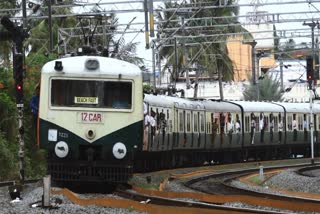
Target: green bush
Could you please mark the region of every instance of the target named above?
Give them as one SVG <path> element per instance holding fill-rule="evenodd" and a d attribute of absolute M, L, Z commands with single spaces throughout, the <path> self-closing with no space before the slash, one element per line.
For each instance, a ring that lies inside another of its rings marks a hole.
<path fill-rule="evenodd" d="M 10 180 L 17 176 L 18 172 L 18 170 L 17 159 L 15 159 L 13 151 L 11 150 L 9 145 L 5 139 L 3 134 L 0 131 L 0 175 L 0 179 L 1 181 L 6 180 Z"/>

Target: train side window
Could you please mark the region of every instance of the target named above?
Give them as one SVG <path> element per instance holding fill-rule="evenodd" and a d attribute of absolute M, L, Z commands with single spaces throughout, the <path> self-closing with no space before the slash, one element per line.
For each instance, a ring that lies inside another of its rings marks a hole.
<path fill-rule="evenodd" d="M 198 116 L 197 112 L 194 112 L 193 121 L 194 126 L 193 127 L 193 132 L 198 132 Z"/>
<path fill-rule="evenodd" d="M 189 111 L 186 116 L 187 116 L 187 122 L 186 126 L 187 126 L 186 130 L 187 132 L 191 132 L 191 114 Z"/>
<path fill-rule="evenodd" d="M 205 123 L 204 114 L 202 111 L 200 114 L 200 132 L 203 133 L 205 132 Z"/>
<path fill-rule="evenodd" d="M 169 118 L 169 110 L 167 110 L 167 121 Z"/>
<path fill-rule="evenodd" d="M 245 121 L 244 128 L 245 132 L 249 132 L 250 126 L 250 116 L 245 116 Z"/>
<path fill-rule="evenodd" d="M 298 115 L 298 122 L 297 120 L 298 124 L 298 130 L 303 130 L 303 116 L 302 115 Z"/>
<path fill-rule="evenodd" d="M 179 112 L 179 132 L 184 132 L 184 124 L 183 121 L 184 123 L 183 116 L 183 112 Z"/>
<path fill-rule="evenodd" d="M 288 115 L 287 118 L 287 125 L 288 131 L 292 131 L 292 123 L 293 119 L 292 115 Z"/>

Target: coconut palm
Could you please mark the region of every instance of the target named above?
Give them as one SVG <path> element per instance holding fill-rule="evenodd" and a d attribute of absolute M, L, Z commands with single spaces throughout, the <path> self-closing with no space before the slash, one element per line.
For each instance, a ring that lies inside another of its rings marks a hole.
<path fill-rule="evenodd" d="M 250 101 L 281 101 L 283 100 L 282 95 L 283 97 L 283 93 L 281 91 L 280 83 L 278 79 L 273 78 L 273 76 L 265 75 L 263 79 L 259 80 L 257 84 L 253 84 L 252 81 L 247 86 L 246 84 L 245 89 L 243 93 L 244 99 Z"/>
<path fill-rule="evenodd" d="M 203 67 L 205 67 L 205 75 L 210 76 L 215 76 L 218 72 L 218 77 L 220 88 L 220 96 L 223 100 L 222 81 L 229 81 L 233 80 L 233 68 L 232 63 L 227 53 L 226 42 L 218 42 L 227 40 L 225 33 L 239 32 L 245 31 L 238 23 L 237 19 L 233 16 L 238 14 L 239 7 L 230 7 L 211 9 L 200 9 L 204 5 L 219 5 L 219 1 L 209 0 L 211 1 L 191 1 L 193 7 L 195 5 L 200 8 L 188 16 L 193 18 L 210 17 L 229 17 L 222 19 L 211 19 L 213 26 L 206 26 L 203 20 L 192 21 L 187 25 L 191 27 L 200 26 L 202 27 L 194 29 L 182 31 L 182 30 L 175 32 L 175 35 L 209 35 L 193 39 L 191 42 L 201 44 L 204 42 L 211 44 L 189 47 L 187 51 L 189 58 L 193 58 L 195 60 Z M 175 50 L 175 47 L 163 47 L 160 52 L 162 59 L 166 59 L 166 63 L 163 71 L 172 65 L 174 65 L 171 71 L 172 79 L 174 81 L 185 72 L 185 68 L 183 71 L 183 55 L 185 54 L 181 49 Z M 163 21 L 168 20 L 159 26 L 160 29 L 176 27 L 181 27 L 181 24 L 171 21 L 179 18 L 178 13 L 165 11 L 165 12 L 156 14 L 159 21 Z M 183 7 L 175 3 L 166 3 L 164 8 L 191 7 L 188 3 L 184 3 Z M 175 36 L 169 34 L 173 32 L 163 31 L 157 36 L 166 38 Z M 198 75 L 196 75 L 195 91 L 194 95 L 196 98 L 197 90 L 197 79 Z M 227 5 L 235 4 L 234 0 L 228 0 Z M 231 23 L 236 25 L 229 25 L 229 27 L 221 26 L 214 26 L 215 25 L 222 25 L 231 24 Z M 191 56 L 195 53 L 199 53 L 196 58 Z M 220 36 L 210 37 L 213 34 L 220 34 Z M 189 65 L 193 64 L 195 61 L 189 61 Z M 188 39 L 185 37 L 184 42 L 188 43 Z M 160 43 L 163 42 L 160 38 Z M 171 44 L 173 43 L 171 39 Z"/>

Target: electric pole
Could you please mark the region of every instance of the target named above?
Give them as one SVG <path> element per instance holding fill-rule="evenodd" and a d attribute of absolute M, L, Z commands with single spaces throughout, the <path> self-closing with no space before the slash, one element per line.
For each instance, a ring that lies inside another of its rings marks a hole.
<path fill-rule="evenodd" d="M 309 97 L 310 103 L 310 128 L 311 146 L 311 164 L 314 164 L 314 138 L 313 134 L 314 124 L 313 119 L 314 121 L 313 114 L 313 84 L 314 78 L 311 79 L 307 81 L 309 81 L 309 87 L 310 99 Z M 304 22 L 303 25 L 305 26 L 309 26 L 311 29 L 311 33 L 312 33 L 311 37 L 312 41 L 312 65 L 310 69 L 311 69 L 313 74 L 314 70 L 315 53 L 314 46 L 314 29 L 317 25 L 318 24 L 313 21 L 309 23 Z M 307 68 L 308 70 L 308 65 Z"/>

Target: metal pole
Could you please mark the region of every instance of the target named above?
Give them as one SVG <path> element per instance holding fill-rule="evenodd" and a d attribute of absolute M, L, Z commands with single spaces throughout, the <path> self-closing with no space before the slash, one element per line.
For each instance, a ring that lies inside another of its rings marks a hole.
<path fill-rule="evenodd" d="M 311 164 L 314 164 L 314 147 L 313 130 L 314 123 L 313 118 L 313 87 L 314 83 L 312 80 L 310 91 L 310 125 L 311 143 Z M 314 71 L 315 54 L 314 45 L 314 29 L 315 25 L 313 25 L 311 26 L 312 34 L 312 48 L 313 66 L 313 73 Z"/>
<path fill-rule="evenodd" d="M 53 39 L 52 24 L 52 15 L 51 0 L 46 1 L 48 2 L 48 20 L 49 36 L 49 52 L 51 53 L 53 49 Z"/>
<path fill-rule="evenodd" d="M 158 83 L 159 81 L 159 86 L 161 86 L 161 65 L 160 54 L 160 50 L 157 50 L 157 64 L 158 62 L 157 66 L 158 64 L 159 78 L 158 76 L 159 80 Z"/>
<path fill-rule="evenodd" d="M 149 0 L 149 14 L 150 30 L 150 37 L 154 37 L 154 17 L 153 4 L 153 0 Z"/>
<path fill-rule="evenodd" d="M 148 5 L 147 0 L 144 0 L 144 5 L 145 21 L 145 37 L 146 47 L 144 48 L 149 49 L 150 45 L 149 47 L 149 36 L 148 21 Z"/>
<path fill-rule="evenodd" d="M 176 77 L 177 77 L 179 73 L 178 64 L 178 58 L 177 43 L 177 39 L 175 36 L 175 42 L 174 46 L 175 50 L 174 48 L 175 52 L 175 71 L 174 75 L 175 73 L 174 80 L 174 88 L 176 88 Z"/>
<path fill-rule="evenodd" d="M 190 89 L 189 73 L 188 64 L 188 52 L 186 48 L 185 41 L 183 40 L 182 44 L 184 56 L 183 64 L 185 72 L 186 72 L 186 88 L 189 89 Z M 181 18 L 182 33 L 184 37 L 185 36 L 185 32 L 184 19 L 185 19 L 183 15 Z"/>
<path fill-rule="evenodd" d="M 281 54 L 280 56 L 280 71 L 281 85 L 281 92 L 284 92 L 283 79 L 283 60 Z"/>
<path fill-rule="evenodd" d="M 155 44 L 153 40 L 152 42 L 152 46 L 151 44 L 152 52 L 152 67 L 153 75 L 153 79 L 154 93 L 156 89 L 156 80 L 155 65 L 156 67 L 155 63 L 156 65 L 155 60 Z"/>
<path fill-rule="evenodd" d="M 313 128 L 314 124 L 313 117 L 313 84 L 314 84 L 312 79 L 309 90 L 310 94 L 310 128 L 311 146 L 311 164 L 314 164 L 314 143 Z M 310 23 L 308 23 L 304 22 L 303 25 L 307 25 L 307 26 L 311 27 L 311 31 L 312 35 L 311 34 L 312 44 L 312 49 L 313 67 L 313 73 L 314 71 L 315 54 L 314 45 L 314 29 L 317 24 L 313 21 Z"/>

